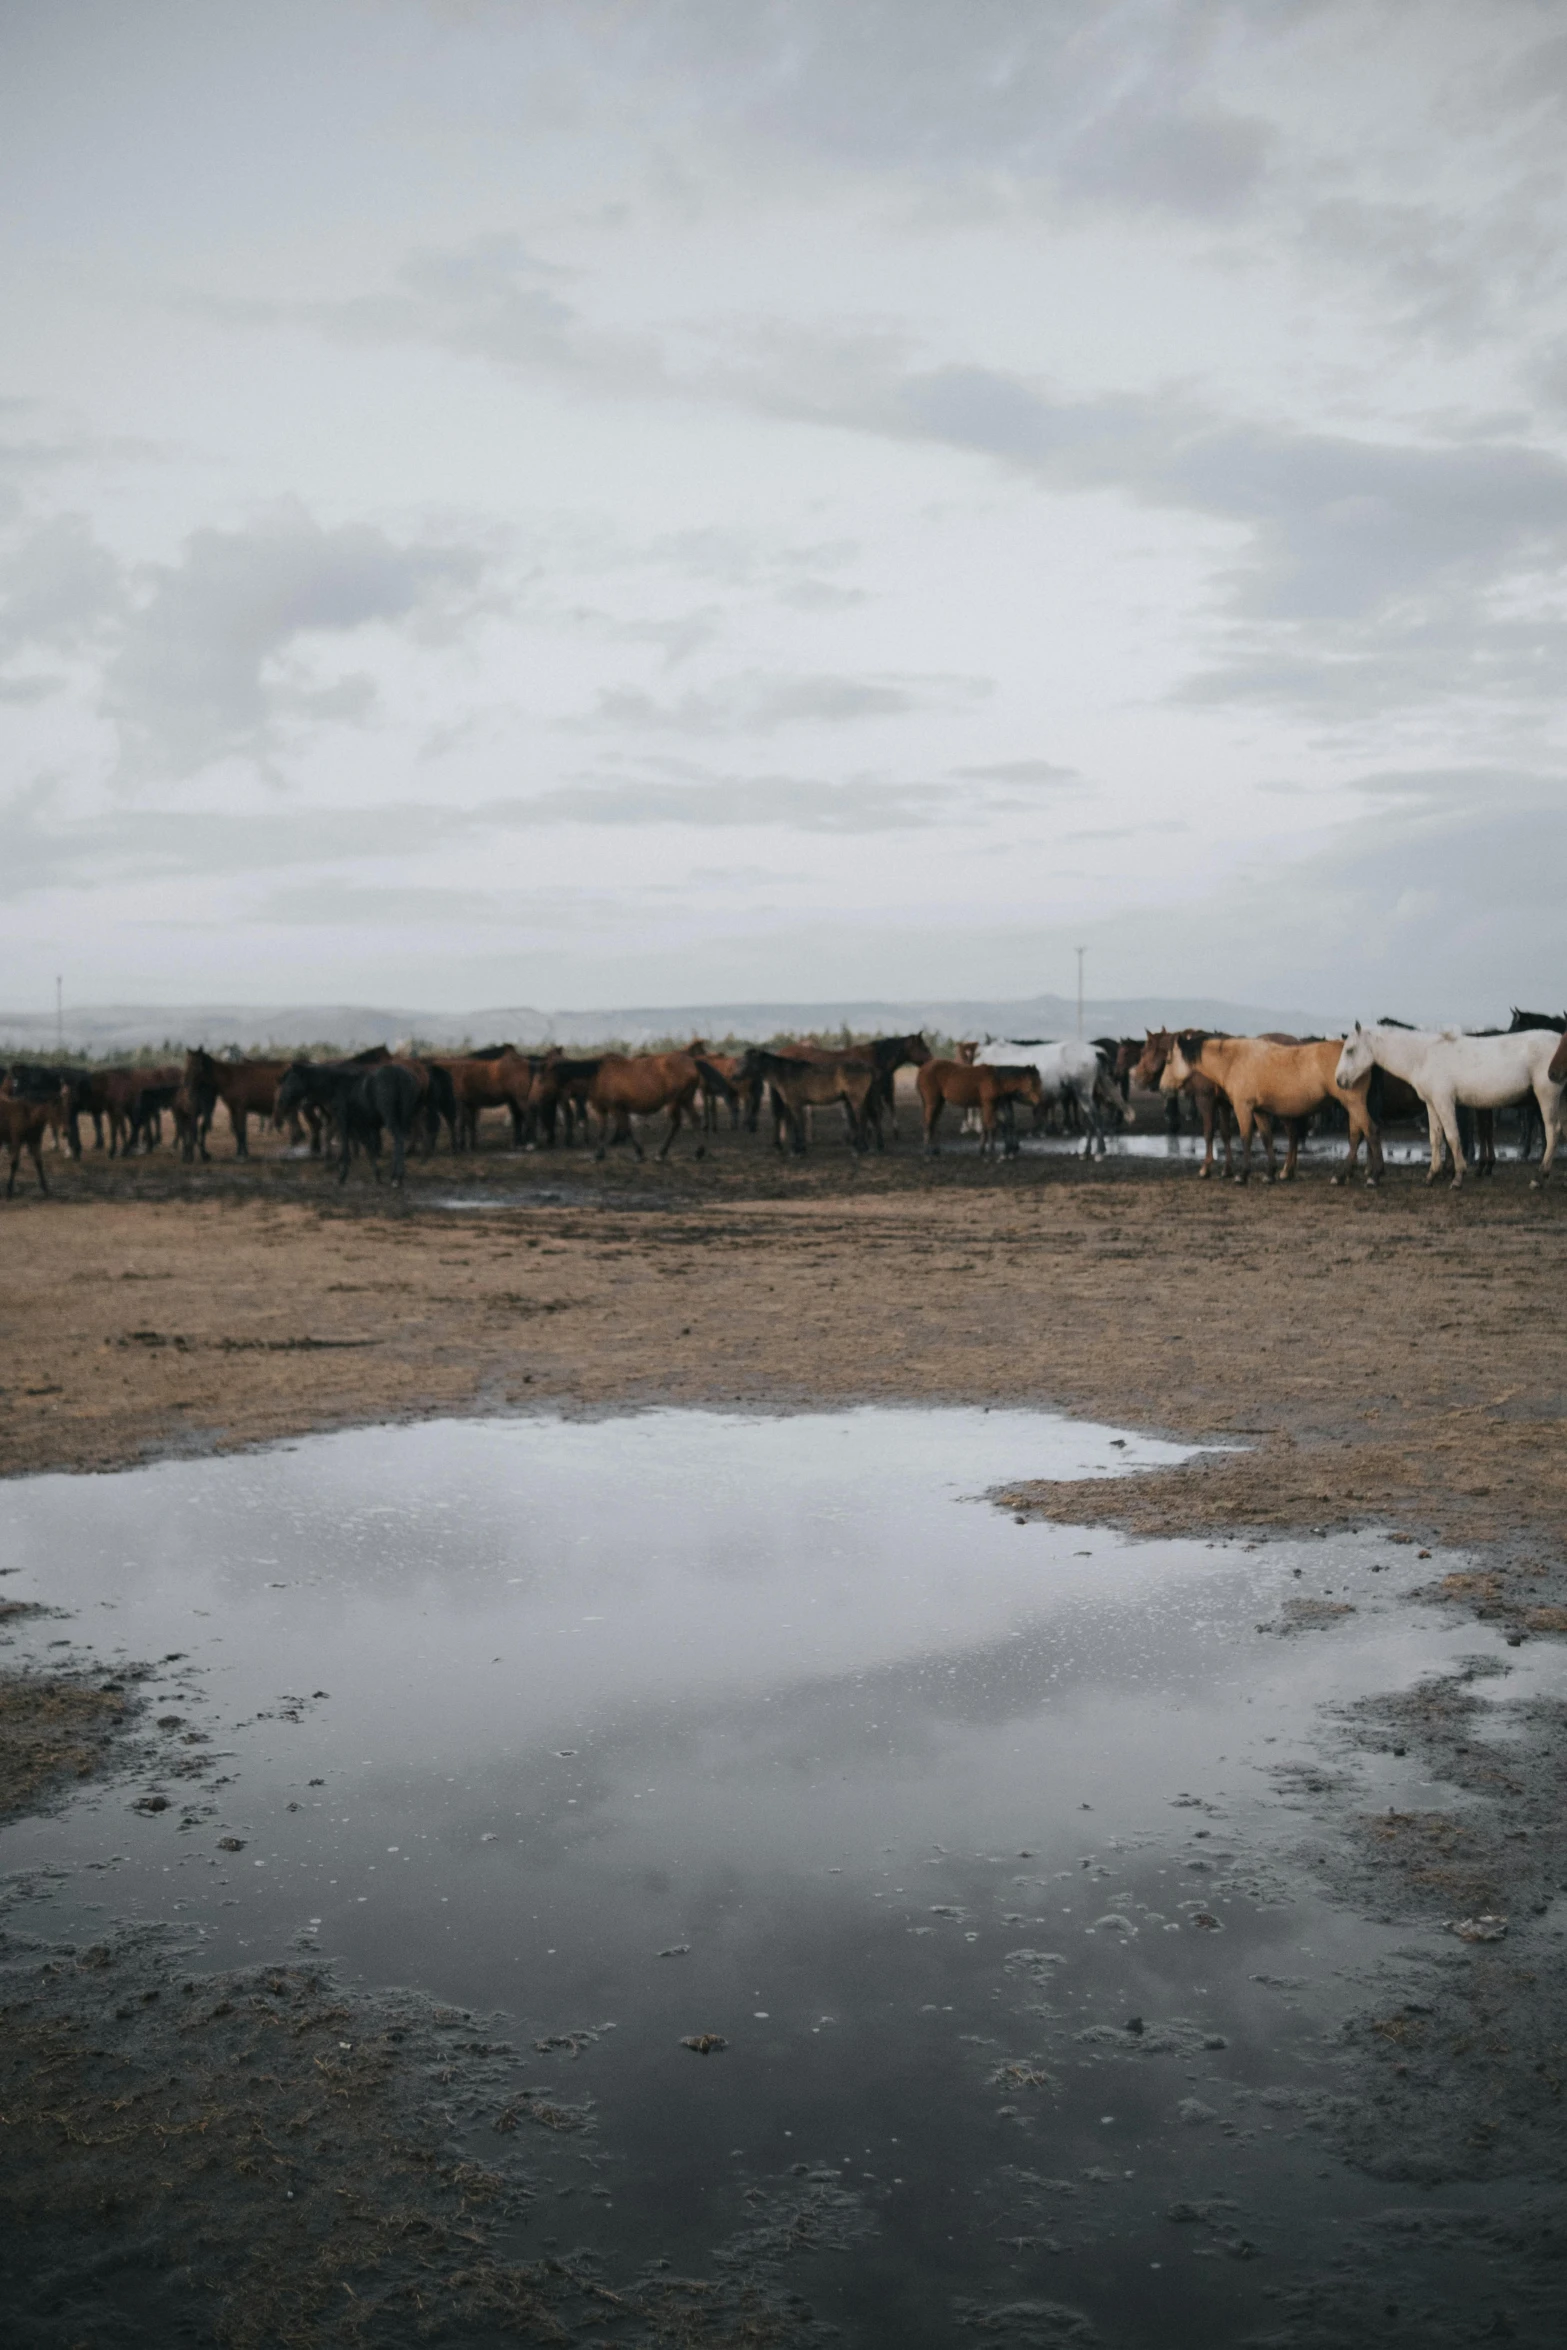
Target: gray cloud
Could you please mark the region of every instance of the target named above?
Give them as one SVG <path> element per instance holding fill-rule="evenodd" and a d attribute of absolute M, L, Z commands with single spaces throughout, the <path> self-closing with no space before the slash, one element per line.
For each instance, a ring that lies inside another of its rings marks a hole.
<path fill-rule="evenodd" d="M 952 772 L 960 778 L 1058 791 L 1082 789 L 1083 779 L 1077 770 L 1039 759 L 1022 759 L 959 767 Z"/>
<path fill-rule="evenodd" d="M 147 567 L 137 575 L 138 594 L 106 674 L 105 705 L 120 725 L 129 771 L 185 774 L 232 752 L 265 759 L 285 718 L 358 718 L 372 705 L 373 687 L 356 677 L 323 686 L 297 663 L 301 647 L 311 637 L 346 637 L 374 622 L 448 633 L 479 607 L 489 562 L 481 548 L 457 543 L 397 544 L 377 527 L 354 523 L 326 529 L 291 501 L 237 530 L 204 529 L 191 535 L 177 564 Z"/>
<path fill-rule="evenodd" d="M 745 733 L 766 735 L 802 723 L 836 725 L 899 715 L 933 704 L 976 700 L 991 690 L 989 680 L 966 678 L 858 678 L 827 674 L 787 674 L 752 671 L 696 688 L 672 702 L 660 702 L 639 688 L 602 691 L 586 724 L 699 737 Z"/>
<path fill-rule="evenodd" d="M 1272 136 L 1266 125 L 1218 104 L 1204 89 L 1215 54 L 1227 43 L 1288 26 L 1294 11 L 1227 5 L 1144 4 L 1132 19 L 1118 0 L 939 0 L 861 0 L 850 10 L 830 0 L 799 0 L 786 11 L 736 9 L 721 0 L 673 0 L 650 21 L 599 11 L 591 22 L 595 64 L 677 85 L 690 115 L 736 141 L 760 137 L 846 168 L 901 172 L 916 179 L 1009 177 L 1047 186 L 1062 196 L 1132 207 L 1152 204 L 1204 216 L 1233 209 L 1249 196 L 1261 176 Z"/>
<path fill-rule="evenodd" d="M 520 822 L 578 822 L 615 826 L 671 824 L 701 827 L 777 827 L 806 832 L 856 834 L 918 828 L 955 819 L 960 798 L 946 785 L 892 782 L 867 776 L 836 783 L 774 775 L 725 777 L 695 784 L 642 778 L 561 786 L 513 807 L 513 820 Z"/>
<path fill-rule="evenodd" d="M 418 250 L 402 262 L 384 291 L 335 299 L 276 300 L 201 294 L 184 295 L 176 306 L 184 313 L 234 327 L 300 326 L 341 342 L 357 344 L 413 344 L 439 347 L 510 369 L 540 370 L 579 377 L 602 389 L 655 387 L 665 376 L 662 349 L 651 336 L 607 333 L 593 328 L 559 290 L 572 274 L 537 257 L 513 234 L 502 232 L 477 237 L 456 248 Z"/>

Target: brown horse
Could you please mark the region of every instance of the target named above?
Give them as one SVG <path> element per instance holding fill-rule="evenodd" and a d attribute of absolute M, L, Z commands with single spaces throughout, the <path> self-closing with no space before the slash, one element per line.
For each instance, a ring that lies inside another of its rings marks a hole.
<path fill-rule="evenodd" d="M 849 1147 L 857 1156 L 864 1148 L 867 1109 L 878 1075 L 869 1057 L 825 1053 L 822 1048 L 811 1048 L 822 1057 L 806 1059 L 799 1053 L 777 1053 L 751 1047 L 742 1060 L 739 1081 L 744 1087 L 761 1081 L 768 1087 L 773 1110 L 775 1147 L 783 1151 L 787 1134 L 792 1152 L 803 1155 L 807 1146 L 807 1114 L 811 1109 L 841 1104 L 845 1110 Z"/>
<path fill-rule="evenodd" d="M 534 1084 L 534 1073 L 529 1060 L 507 1044 L 495 1052 L 481 1055 L 445 1056 L 432 1060 L 432 1065 L 445 1069 L 451 1079 L 455 1108 L 454 1146 L 478 1150 L 480 1117 L 485 1109 L 505 1109 L 510 1115 L 513 1149 L 522 1147 Z"/>
<path fill-rule="evenodd" d="M 595 1158 L 603 1160 L 609 1147 L 628 1142 L 639 1161 L 644 1154 L 631 1126 L 631 1118 L 668 1111 L 670 1123 L 657 1158 L 665 1159 L 685 1116 L 700 1131 L 694 1101 L 701 1080 L 697 1062 L 688 1052 L 629 1056 L 608 1053 L 600 1058 L 587 1090 L 586 1102 L 600 1117 L 600 1133 Z M 705 1155 L 705 1145 L 698 1141 L 695 1156 Z"/>
<path fill-rule="evenodd" d="M 930 1059 L 920 1066 L 916 1082 L 922 1103 L 926 1154 L 935 1156 L 940 1148 L 934 1137 L 944 1109 L 949 1105 L 966 1111 L 978 1110 L 981 1127 L 980 1157 L 994 1156 L 999 1111 L 1019 1099 L 1041 1108 L 1046 1100 L 1039 1071 L 1031 1065 L 976 1065 L 954 1060 Z M 1018 1148 L 1015 1136 L 1008 1132 L 1004 1138 L 1004 1155 L 1015 1155 Z"/>
<path fill-rule="evenodd" d="M 1367 1145 L 1367 1184 L 1379 1183 L 1384 1162 L 1378 1130 L 1367 1108 L 1370 1068 L 1351 1086 L 1340 1086 L 1335 1082 L 1344 1040 L 1331 1038 L 1310 1043 L 1282 1043 L 1266 1037 L 1213 1036 L 1190 1030 L 1174 1040 L 1160 1085 L 1172 1092 L 1197 1072 L 1221 1088 L 1233 1107 L 1241 1140 L 1241 1167 L 1234 1180 L 1243 1184 L 1248 1178 L 1253 1126 L 1263 1125 L 1269 1182 L 1275 1180 L 1273 1137 L 1264 1113 L 1295 1120 L 1307 1118 L 1327 1100 L 1342 1103 L 1350 1123 L 1349 1153 L 1344 1169 L 1331 1179 L 1341 1184 L 1356 1164 L 1361 1140 Z M 1284 1177 L 1292 1175 L 1296 1160 L 1296 1138 L 1293 1132 Z"/>
<path fill-rule="evenodd" d="M 46 1128 L 53 1124 L 57 1136 L 62 1130 L 66 1107 L 63 1095 L 55 1101 L 19 1099 L 0 1092 L 0 1140 L 9 1149 L 9 1174 L 6 1189 L 6 1198 L 14 1196 L 19 1163 L 24 1149 L 32 1160 L 41 1193 L 49 1194 L 40 1151 L 40 1139 Z"/>
<path fill-rule="evenodd" d="M 720 1106 L 727 1103 L 731 1131 L 740 1127 L 745 1097 L 739 1085 L 740 1056 L 712 1052 L 702 1040 L 694 1040 L 688 1049 L 697 1064 L 701 1078 L 701 1121 L 704 1132 L 717 1132 Z"/>
<path fill-rule="evenodd" d="M 238 1159 L 249 1158 L 248 1123 L 252 1116 L 267 1122 L 273 1115 L 278 1087 L 291 1064 L 284 1060 L 218 1060 L 201 1048 L 188 1050 L 182 1080 L 198 1110 L 214 1097 L 223 1102 L 228 1111 Z M 304 1134 L 297 1119 L 291 1121 L 291 1135 L 296 1144 Z M 191 1146 L 187 1145 L 185 1155 L 191 1156 Z"/>
<path fill-rule="evenodd" d="M 1145 1045 L 1130 1074 L 1132 1084 L 1143 1090 L 1159 1090 L 1169 1095 L 1183 1091 L 1193 1099 L 1198 1111 L 1205 1140 L 1205 1156 L 1198 1175 L 1205 1179 L 1212 1174 L 1216 1136 L 1223 1141 L 1226 1175 L 1233 1173 L 1232 1142 L 1235 1124 L 1229 1102 L 1222 1089 L 1201 1071 L 1193 1071 L 1179 1088 L 1162 1084 L 1176 1036 L 1172 1030 L 1147 1030 Z"/>

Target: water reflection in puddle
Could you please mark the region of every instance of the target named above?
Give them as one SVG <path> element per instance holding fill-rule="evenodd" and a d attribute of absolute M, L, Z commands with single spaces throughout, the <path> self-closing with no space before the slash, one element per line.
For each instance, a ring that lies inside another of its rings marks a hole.
<path fill-rule="evenodd" d="M 409 1981 L 468 2008 L 508 2007 L 545 2048 L 523 2075 L 597 2100 L 596 2192 L 538 2219 L 540 2241 L 698 2267 L 745 2223 L 747 2191 L 825 2164 L 863 2200 L 873 2227 L 853 2253 L 820 2253 L 801 2289 L 865 2344 L 949 2341 L 955 2303 L 1048 2298 L 1088 2310 L 1105 2329 L 1221 2340 L 1266 2314 L 1262 2280 L 1366 2199 L 1315 2130 L 1356 1973 L 1399 1937 L 1336 1910 L 1285 1869 L 1276 1767 L 1300 1755 L 1319 1703 L 1405 1683 L 1487 1645 L 1488 1635 L 1391 1605 L 1428 1568 L 1370 1538 L 1250 1548 L 1149 1542 L 1013 1520 L 968 1498 L 1005 1478 L 1110 1474 L 1184 1457 L 1177 1448 L 1022 1412 L 865 1410 L 770 1420 L 660 1411 L 620 1420 L 451 1423 L 343 1434 L 257 1455 L 9 1487 L 9 1595 L 72 1608 L 83 1647 L 166 1660 L 167 1686 L 225 1756 L 210 1815 L 137 1817 L 122 1786 L 0 1836 L 0 1871 L 56 1867 L 49 1931 L 97 1933 L 107 1916 L 197 1923 L 214 1965 L 314 1946 L 369 1982 Z M 1358 1612 L 1309 1635 L 1258 1636 L 1300 1594 L 1350 1598 Z M 1413 1763 L 1367 1761 L 1369 1799 L 1407 1800 Z M 1206 2217 L 1173 2227 L 1171 2202 L 1196 2198 Z M 704 2060 L 681 2043 L 706 2032 L 728 2045 Z M 58 1620 L 17 1644 L 41 1656 Z"/>

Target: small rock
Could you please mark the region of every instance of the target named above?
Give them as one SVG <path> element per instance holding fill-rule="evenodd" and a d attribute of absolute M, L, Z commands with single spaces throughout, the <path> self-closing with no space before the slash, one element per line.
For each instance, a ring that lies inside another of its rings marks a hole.
<path fill-rule="evenodd" d="M 1218 2111 L 1197 2098 L 1189 2097 L 1180 2101 L 1176 2109 L 1177 2117 L 1182 2124 L 1188 2126 L 1200 2126 L 1216 2119 Z"/>
<path fill-rule="evenodd" d="M 160 1813 L 170 1808 L 169 1798 L 160 1794 L 148 1794 L 136 1800 L 132 1807 L 140 1812 L 148 1814 Z"/>
<path fill-rule="evenodd" d="M 1223 1931 L 1221 1921 L 1212 1913 L 1204 1909 L 1195 1913 L 1191 1919 L 1192 1925 L 1199 1929 L 1211 1931 Z"/>
<path fill-rule="evenodd" d="M 691 1947 L 687 1942 L 660 1949 L 657 1954 L 661 1959 L 679 1955 L 685 1955 L 689 1953 Z"/>
<path fill-rule="evenodd" d="M 703 2057 L 713 2053 L 723 2051 L 727 2046 L 727 2038 L 718 2034 L 703 2032 L 681 2038 L 681 2045 Z"/>
<path fill-rule="evenodd" d="M 1493 1943 L 1505 1938 L 1508 1931 L 1508 1919 L 1504 1916 L 1483 1913 L 1476 1917 L 1448 1922 L 1448 1930 L 1467 1943 Z"/>
<path fill-rule="evenodd" d="M 238 1852 L 244 1849 L 246 1840 L 230 1835 L 225 1835 L 218 1840 L 218 1849 L 229 1852 Z"/>

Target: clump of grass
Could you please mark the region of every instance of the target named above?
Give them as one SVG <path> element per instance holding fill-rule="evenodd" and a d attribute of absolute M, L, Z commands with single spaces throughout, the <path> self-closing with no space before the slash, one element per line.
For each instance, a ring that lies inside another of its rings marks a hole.
<path fill-rule="evenodd" d="M 106 1766 L 131 1716 L 132 1702 L 123 1689 L 99 1687 L 76 1675 L 0 1672 L 0 1818 L 33 1807 Z"/>

